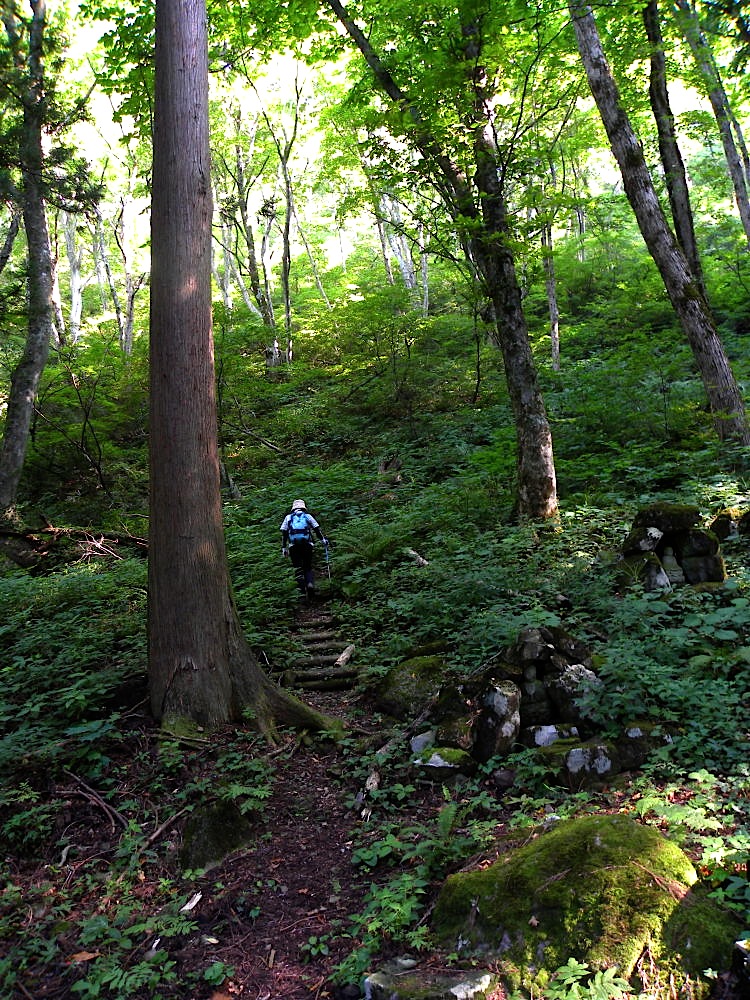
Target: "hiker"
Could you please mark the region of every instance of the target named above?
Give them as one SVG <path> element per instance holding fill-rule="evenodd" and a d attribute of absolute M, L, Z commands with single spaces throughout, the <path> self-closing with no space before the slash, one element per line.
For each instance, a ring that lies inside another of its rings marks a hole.
<path fill-rule="evenodd" d="M 296 583 L 301 593 L 309 598 L 315 597 L 315 581 L 313 567 L 313 532 L 326 547 L 328 543 L 316 519 L 307 512 L 304 500 L 294 500 L 290 513 L 286 515 L 280 527 L 282 538 L 282 555 L 290 557 L 294 569 Z"/>

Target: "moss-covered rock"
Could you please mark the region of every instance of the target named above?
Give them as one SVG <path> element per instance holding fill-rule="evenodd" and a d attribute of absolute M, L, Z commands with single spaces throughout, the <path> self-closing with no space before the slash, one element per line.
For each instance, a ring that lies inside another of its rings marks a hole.
<path fill-rule="evenodd" d="M 410 658 L 395 666 L 379 681 L 374 691 L 377 707 L 382 711 L 398 719 L 412 718 L 417 711 L 436 695 L 445 678 L 448 669 L 443 657 L 435 655 Z"/>
<path fill-rule="evenodd" d="M 639 510 L 622 547 L 622 559 L 618 568 L 617 581 L 620 586 L 639 580 L 647 590 L 670 589 L 675 584 L 686 583 L 694 585 L 709 583 L 723 583 L 726 578 L 726 569 L 720 551 L 721 537 L 728 536 L 731 519 L 725 523 L 717 518 L 714 523 L 722 534 L 697 526 L 700 519 L 699 508 L 687 505 L 657 503 Z"/>
<path fill-rule="evenodd" d="M 198 807 L 192 814 L 183 832 L 183 845 L 180 852 L 180 863 L 184 869 L 203 869 L 219 863 L 229 854 L 248 843 L 252 837 L 251 823 L 232 802 L 219 800 Z"/>
<path fill-rule="evenodd" d="M 738 522 L 742 515 L 742 511 L 737 508 L 726 508 L 717 514 L 709 526 L 709 529 L 718 537 L 720 541 L 724 541 L 731 536 L 738 532 Z"/>
<path fill-rule="evenodd" d="M 645 506 L 639 510 L 635 517 L 632 525 L 633 529 L 652 526 L 664 533 L 689 529 L 698 524 L 701 517 L 699 507 L 692 505 L 659 501 Z"/>
<path fill-rule="evenodd" d="M 625 556 L 622 561 L 618 564 L 615 575 L 615 581 L 618 587 L 626 587 L 634 583 L 641 583 L 646 590 L 670 589 L 671 585 L 669 578 L 664 570 L 660 561 L 655 552 L 648 552 L 637 555 L 633 554 Z"/>
<path fill-rule="evenodd" d="M 706 968 L 726 969 L 739 927 L 734 918 L 705 897 L 687 855 L 655 830 L 624 816 L 589 816 L 559 824 L 483 871 L 451 875 L 441 890 L 433 916 L 434 931 L 445 947 L 484 952 L 501 959 L 507 984 L 543 987 L 550 975 L 572 957 L 594 969 L 616 967 L 620 974 L 637 982 L 638 962 L 646 954 L 656 976 L 673 977 L 677 993 L 689 979 L 693 997 L 708 993 L 701 975 Z"/>
<path fill-rule="evenodd" d="M 583 741 L 566 733 L 537 745 L 537 761 L 546 767 L 548 781 L 570 788 L 596 788 L 608 783 L 617 773 L 641 767 L 654 750 L 672 742 L 672 737 L 667 730 L 653 723 L 630 725 L 620 736 L 608 739 L 594 737 Z"/>
<path fill-rule="evenodd" d="M 437 972 L 433 970 L 404 969 L 393 963 L 387 967 L 366 977 L 364 983 L 365 997 L 369 1000 L 482 1000 L 492 994 L 499 983 L 498 976 L 486 971 L 457 971 Z"/>
<path fill-rule="evenodd" d="M 686 582 L 694 585 L 708 583 L 723 583 L 727 578 L 726 567 L 723 557 L 719 554 L 714 555 L 691 557 L 685 557 L 682 562 L 682 567 Z"/>
<path fill-rule="evenodd" d="M 435 746 L 427 748 L 412 760 L 412 765 L 422 778 L 432 781 L 450 781 L 460 776 L 471 776 L 477 771 L 477 761 L 467 752 L 454 747 Z"/>

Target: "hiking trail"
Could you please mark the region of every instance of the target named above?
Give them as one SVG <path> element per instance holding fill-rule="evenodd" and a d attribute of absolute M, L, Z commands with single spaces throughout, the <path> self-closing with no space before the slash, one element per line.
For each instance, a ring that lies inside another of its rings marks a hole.
<path fill-rule="evenodd" d="M 306 690 L 337 690 L 353 688 L 357 683 L 359 670 L 352 662 L 356 648 L 354 643 L 348 642 L 342 637 L 336 627 L 334 617 L 322 601 L 302 605 L 292 634 L 302 644 L 302 653 L 295 662 L 280 673 L 279 680 L 283 686 Z"/>

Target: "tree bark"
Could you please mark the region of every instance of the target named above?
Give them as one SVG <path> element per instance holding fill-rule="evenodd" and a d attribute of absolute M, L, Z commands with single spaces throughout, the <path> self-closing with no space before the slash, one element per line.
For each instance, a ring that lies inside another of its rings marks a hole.
<path fill-rule="evenodd" d="M 658 268 L 666 290 L 691 349 L 705 389 L 716 431 L 721 439 L 734 439 L 745 444 L 750 443 L 750 435 L 742 395 L 733 374 L 709 307 L 668 224 L 660 203 L 639 141 L 622 106 L 618 89 L 605 57 L 592 11 L 582 0 L 573 0 L 569 6 L 580 53 L 591 91 L 597 105 L 615 157 L 619 165 L 625 191 L 648 249 Z"/>
<path fill-rule="evenodd" d="M 320 729 L 333 724 L 275 686 L 257 663 L 243 635 L 232 594 L 223 531 L 211 311 L 211 235 L 212 207 L 208 129 L 208 67 L 205 0 L 156 0 L 155 109 L 153 142 L 150 421 L 150 492 L 148 641 L 150 697 L 153 714 L 165 728 L 178 729 L 197 724 L 208 728 L 241 718 L 243 709 L 252 708 L 258 728 L 272 736 L 277 720 Z"/>
<path fill-rule="evenodd" d="M 28 323 L 26 342 L 22 358 L 12 374 L 0 458 L 0 514 L 15 505 L 29 438 L 29 431 L 41 375 L 45 367 L 54 330 L 53 315 L 54 267 L 50 244 L 43 185 L 44 154 L 42 140 L 45 99 L 45 78 L 43 56 L 43 43 L 46 20 L 45 0 L 31 0 L 32 17 L 28 24 L 27 53 L 24 57 L 20 28 L 13 4 L 3 4 L 2 17 L 20 87 L 23 115 L 19 155 L 22 183 L 22 212 L 27 243 L 28 265 L 27 292 Z"/>
<path fill-rule="evenodd" d="M 649 95 L 653 115 L 656 123 L 661 161 L 664 171 L 672 218 L 676 237 L 702 293 L 706 295 L 705 284 L 696 240 L 686 172 L 679 146 L 668 93 L 666 61 L 657 0 L 649 0 L 643 12 L 644 25 L 651 48 L 651 65 Z"/>

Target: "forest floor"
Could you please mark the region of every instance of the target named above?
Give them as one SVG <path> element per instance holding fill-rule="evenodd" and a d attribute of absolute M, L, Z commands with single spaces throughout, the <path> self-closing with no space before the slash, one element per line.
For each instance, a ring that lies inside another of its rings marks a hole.
<path fill-rule="evenodd" d="M 60 925 L 56 949 L 45 964 L 30 963 L 14 998 L 45 1000 L 118 994 L 103 987 L 102 993 L 72 990 L 101 953 L 96 944 L 81 950 L 80 924 L 96 913 L 115 926 L 118 913 L 133 907 L 144 917 L 165 906 L 159 883 L 183 879 L 179 891 L 194 903 L 189 912 L 196 929 L 158 944 L 174 963 L 175 983 L 126 994 L 144 1000 L 157 996 L 185 1000 L 324 1000 L 348 1000 L 359 995 L 359 989 L 332 986 L 332 972 L 358 944 L 351 920 L 364 909 L 374 879 L 384 883 L 401 866 L 368 868 L 353 864 L 353 852 L 383 835 L 383 826 L 352 805 L 366 772 L 332 740 L 300 740 L 298 734 L 285 732 L 278 747 L 266 750 L 273 769 L 272 792 L 254 823 L 251 842 L 204 872 L 181 874 L 177 862 L 183 820 L 157 827 L 142 860 L 134 857 L 128 881 L 107 880 L 107 868 L 123 853 L 124 833 L 107 805 L 90 786 L 62 783 L 55 792 L 64 805 L 65 841 L 76 848 L 61 859 L 58 838 L 44 858 L 14 863 L 13 881 L 28 888 L 27 899 L 39 898 L 40 886 L 46 886 L 49 899 L 76 898 Z M 132 730 L 112 764 L 123 775 L 116 799 L 135 802 L 144 796 L 141 768 L 145 750 L 158 754 L 158 735 L 148 716 L 136 707 L 130 716 Z M 380 730 L 361 695 L 353 691 L 305 692 L 304 699 L 315 708 L 340 719 L 374 750 L 392 734 Z M 441 787 L 424 783 L 403 799 L 390 818 L 399 829 L 433 821 L 445 801 Z M 119 953 L 121 966 L 136 965 L 156 943 L 142 937 L 130 951 Z M 39 934 L 40 911 L 28 904 L 24 909 L 22 934 Z M 419 951 L 419 965 L 426 969 L 446 969 L 447 955 Z M 498 835 L 507 833 L 510 813 L 493 815 Z M 212 740 L 211 753 L 215 756 L 224 740 L 229 747 L 234 734 L 228 731 Z M 425 921 L 438 883 L 428 889 Z M 735 1000 L 726 983 L 716 997 Z M 174 801 L 164 815 L 179 814 L 179 803 Z M 623 808 L 615 798 L 600 808 Z M 206 969 L 220 970 L 206 983 Z M 0 941 L 0 958 L 8 942 Z"/>
<path fill-rule="evenodd" d="M 331 986 L 330 975 L 357 943 L 342 933 L 361 910 L 374 876 L 352 864 L 353 847 L 369 837 L 359 812 L 349 805 L 357 789 L 347 778 L 340 751 L 332 741 L 301 742 L 295 734 L 287 732 L 273 752 L 273 791 L 255 824 L 253 840 L 220 863 L 184 880 L 182 895 L 201 898 L 188 914 L 197 924 L 196 932 L 160 942 L 175 965 L 176 984 L 127 994 L 145 1000 L 155 996 L 193 1000 L 217 1000 L 238 997 L 260 1000 L 304 1000 L 351 996 Z M 47 857 L 12 864 L 14 884 L 26 887 L 21 899 L 38 899 L 41 886 L 51 900 L 76 897 L 75 906 L 62 924 L 53 961 L 31 963 L 12 997 L 27 1000 L 61 1000 L 79 995 L 71 990 L 79 975 L 103 953 L 96 945 L 80 948 L 81 923 L 95 914 L 115 925 L 118 912 L 135 905 L 141 919 L 159 911 L 164 901 L 158 882 L 180 878 L 175 854 L 181 838 L 181 821 L 164 831 L 142 863 L 135 856 L 132 863 L 139 868 L 135 885 L 124 884 L 120 892 L 107 881 L 106 864 L 122 852 L 121 830 L 90 784 L 81 796 L 72 782 L 58 785 L 55 793 L 63 805 L 66 840 L 76 848 L 61 860 L 59 844 L 51 845 Z M 133 719 L 132 742 L 122 745 L 122 759 L 111 762 L 122 771 L 130 768 L 130 779 L 121 783 L 118 798 L 133 801 L 141 795 L 137 759 L 144 742 L 155 743 L 159 736 L 144 717 Z M 440 790 L 426 787 L 399 810 L 398 824 L 424 821 L 442 805 Z M 349 693 L 305 692 L 306 702 L 348 723 L 355 696 Z M 21 905 L 21 935 L 37 935 L 45 915 L 30 903 Z M 215 962 L 232 970 L 221 985 L 185 986 L 200 980 Z M 122 956 L 122 967 L 139 962 L 155 942 L 142 938 L 130 954 Z M 441 959 L 420 954 L 420 963 L 428 967 Z M 0 940 L 1 958 L 11 942 Z M 104 989 L 101 996 L 119 995 Z M 380 835 L 373 825 L 372 838 Z"/>

